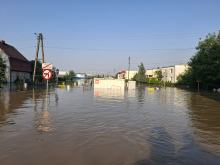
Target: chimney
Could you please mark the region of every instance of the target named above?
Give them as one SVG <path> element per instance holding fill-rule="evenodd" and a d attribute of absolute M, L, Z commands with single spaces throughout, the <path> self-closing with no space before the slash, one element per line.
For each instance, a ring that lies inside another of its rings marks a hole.
<path fill-rule="evenodd" d="M 5 44 L 6 44 L 4 40 L 1 40 L 0 43 Z"/>

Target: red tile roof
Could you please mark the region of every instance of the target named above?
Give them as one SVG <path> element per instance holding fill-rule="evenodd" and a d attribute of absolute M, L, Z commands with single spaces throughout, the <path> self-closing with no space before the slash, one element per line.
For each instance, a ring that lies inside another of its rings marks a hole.
<path fill-rule="evenodd" d="M 11 67 L 11 70 L 14 71 L 28 72 L 32 72 L 31 65 L 29 61 L 15 48 L 12 46 L 6 43 L 4 42 L 6 41 L 0 41 L 0 49 L 2 49 L 9 58 L 10 63 Z"/>

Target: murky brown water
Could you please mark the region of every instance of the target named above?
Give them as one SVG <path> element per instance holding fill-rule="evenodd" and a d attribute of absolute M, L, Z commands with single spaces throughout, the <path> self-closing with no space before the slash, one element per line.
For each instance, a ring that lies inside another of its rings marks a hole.
<path fill-rule="evenodd" d="M 93 90 L 80 88 L 62 89 L 50 89 L 48 96 L 45 90 L 37 90 L 14 92 L 4 92 L 0 94 L 0 165 L 42 165 L 46 164 L 51 165 L 58 165 L 62 164 L 69 165 L 133 165 L 156 164 L 220 164 L 220 102 L 198 94 L 183 90 L 172 88 L 168 88 L 157 91 L 153 91 L 143 87 L 132 91 L 127 92 L 114 90 Z"/>

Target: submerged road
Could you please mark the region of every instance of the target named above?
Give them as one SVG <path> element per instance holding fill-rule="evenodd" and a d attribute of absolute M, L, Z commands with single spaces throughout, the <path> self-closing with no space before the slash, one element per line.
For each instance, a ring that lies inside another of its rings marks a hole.
<path fill-rule="evenodd" d="M 50 89 L 48 94 L 45 90 L 35 90 L 12 92 L 4 92 L 0 94 L 0 164 L 5 165 L 37 165 L 41 164 L 54 165 L 58 165 L 62 164 L 69 165 L 134 165 L 157 164 L 185 164 L 189 165 L 198 164 L 220 164 L 220 101 L 196 93 L 174 88 L 169 88 L 158 90 L 150 90 L 146 87 L 140 87 L 135 90 L 126 91 L 114 90 L 86 89 L 78 88 L 59 89 L 59 88 Z"/>

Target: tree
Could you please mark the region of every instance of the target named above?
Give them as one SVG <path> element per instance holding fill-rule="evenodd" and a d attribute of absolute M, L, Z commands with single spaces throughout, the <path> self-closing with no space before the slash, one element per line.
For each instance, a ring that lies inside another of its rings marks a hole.
<path fill-rule="evenodd" d="M 76 75 L 74 71 L 72 70 L 70 70 L 69 73 L 70 78 L 73 79 Z"/>
<path fill-rule="evenodd" d="M 145 83 L 146 81 L 146 74 L 145 76 L 146 72 L 146 71 L 143 63 L 142 62 L 139 66 L 139 70 L 137 74 L 134 76 L 134 80 L 138 82 Z"/>
<path fill-rule="evenodd" d="M 159 81 L 161 81 L 163 77 L 162 72 L 161 70 L 156 70 L 158 71 L 155 71 L 156 76 Z"/>
<path fill-rule="evenodd" d="M 6 66 L 5 62 L 1 56 L 0 57 L 0 85 L 6 81 L 6 76 L 5 72 L 6 70 Z"/>
<path fill-rule="evenodd" d="M 37 61 L 36 68 L 36 74 L 35 81 L 38 82 L 42 82 L 43 81 L 42 76 L 42 63 L 39 61 Z M 34 66 L 35 62 L 33 59 L 31 62 L 32 71 L 34 71 Z"/>
<path fill-rule="evenodd" d="M 74 77 L 76 76 L 75 72 L 72 70 L 70 70 L 69 73 L 68 73 L 64 76 L 64 80 L 67 81 L 72 82 Z"/>
<path fill-rule="evenodd" d="M 220 87 L 220 34 L 219 32 L 217 36 L 214 32 L 214 34 L 208 34 L 205 39 L 200 41 L 196 49 L 197 49 L 197 53 L 191 58 L 188 64 L 189 64 L 189 70 L 183 75 L 178 78 L 179 82 L 179 83 L 183 83 L 187 84 L 191 86 L 195 86 L 198 81 L 204 87 L 209 88 Z"/>

